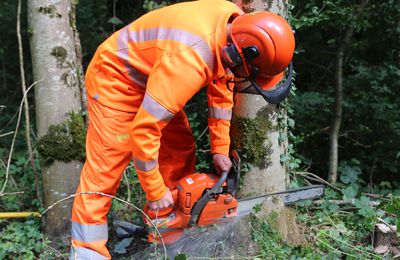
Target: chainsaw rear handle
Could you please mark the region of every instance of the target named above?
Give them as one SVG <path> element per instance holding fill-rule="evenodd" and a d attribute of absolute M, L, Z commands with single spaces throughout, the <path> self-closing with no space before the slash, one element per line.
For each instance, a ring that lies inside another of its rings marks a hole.
<path fill-rule="evenodd" d="M 202 211 L 206 205 L 213 196 L 217 194 L 222 192 L 222 186 L 225 182 L 227 178 L 229 172 L 225 171 L 221 173 L 221 176 L 217 183 L 210 189 L 206 190 L 204 194 L 197 202 L 194 206 L 191 213 L 191 217 L 188 224 L 190 226 L 192 226 L 197 223 L 197 221 Z"/>

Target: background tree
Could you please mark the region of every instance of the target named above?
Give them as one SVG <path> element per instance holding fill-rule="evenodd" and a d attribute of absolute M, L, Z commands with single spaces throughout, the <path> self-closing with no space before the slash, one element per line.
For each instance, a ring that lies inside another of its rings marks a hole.
<path fill-rule="evenodd" d="M 400 76 L 399 69 L 399 47 L 397 43 L 400 36 L 398 23 L 400 16 L 399 1 L 386 1 L 379 5 L 372 1 L 309 1 L 295 0 L 294 5 L 294 18 L 293 23 L 296 27 L 297 54 L 294 61 L 299 91 L 293 102 L 296 123 L 295 134 L 303 139 L 296 148 L 299 152 L 309 171 L 315 172 L 323 177 L 328 177 L 328 172 L 333 172 L 328 167 L 329 155 L 329 133 L 337 132 L 335 139 L 339 140 L 338 172 L 342 172 L 345 169 L 351 169 L 362 174 L 363 178 L 371 183 L 394 178 L 400 169 L 398 161 L 400 134 L 398 109 L 399 105 Z M 342 66 L 343 102 L 342 107 L 343 111 L 340 130 L 330 123 L 333 114 L 331 109 L 334 102 L 334 91 L 337 80 L 337 58 L 343 45 L 346 33 L 352 27 L 351 40 L 347 41 Z M 320 151 L 324 146 L 326 152 Z"/>
<path fill-rule="evenodd" d="M 38 145 L 43 161 L 42 173 L 44 194 L 44 204 L 47 206 L 75 192 L 81 168 L 81 148 L 77 145 L 79 137 L 84 136 L 81 112 L 81 99 L 82 73 L 80 69 L 81 60 L 77 59 L 77 48 L 74 31 L 75 19 L 74 9 L 72 1 L 64 1 L 30 0 L 28 4 L 28 11 L 29 27 L 31 31 L 31 38 L 30 38 L 34 79 L 39 82 L 35 89 L 35 104 L 38 135 L 40 139 Z M 50 237 L 60 236 L 68 232 L 70 224 L 71 202 L 58 206 L 46 215 L 44 229 L 46 234 Z"/>

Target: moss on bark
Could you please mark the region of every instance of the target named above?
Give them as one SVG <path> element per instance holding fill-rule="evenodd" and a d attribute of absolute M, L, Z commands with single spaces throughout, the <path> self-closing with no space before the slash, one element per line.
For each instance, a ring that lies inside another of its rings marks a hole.
<path fill-rule="evenodd" d="M 57 160 L 65 162 L 76 161 L 85 161 L 85 150 L 86 128 L 82 117 L 79 113 L 71 112 L 67 120 L 59 124 L 50 126 L 47 134 L 42 137 L 38 140 L 38 150 L 42 160 L 45 165 L 48 165 Z"/>
<path fill-rule="evenodd" d="M 41 13 L 48 15 L 51 18 L 61 18 L 62 16 L 61 14 L 57 12 L 57 9 L 55 5 L 49 5 L 47 6 L 42 6 L 37 9 L 38 12 Z"/>
<path fill-rule="evenodd" d="M 65 62 L 68 55 L 68 53 L 66 49 L 62 46 L 57 46 L 53 48 L 52 49 L 50 54 L 55 57 L 60 65 Z"/>
<path fill-rule="evenodd" d="M 248 163 L 256 165 L 261 168 L 264 168 L 268 161 L 270 161 L 270 153 L 271 143 L 268 137 L 267 133 L 272 131 L 274 128 L 270 121 L 268 118 L 268 109 L 264 109 L 257 113 L 257 116 L 253 119 L 241 117 L 234 118 L 232 122 L 232 135 L 236 138 L 232 138 L 234 147 L 240 151 L 241 156 L 245 163 Z"/>

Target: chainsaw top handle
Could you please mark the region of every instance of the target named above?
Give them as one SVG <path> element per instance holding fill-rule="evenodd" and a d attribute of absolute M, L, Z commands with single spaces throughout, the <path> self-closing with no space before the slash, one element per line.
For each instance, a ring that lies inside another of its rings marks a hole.
<path fill-rule="evenodd" d="M 225 182 L 227 178 L 229 172 L 225 171 L 221 173 L 221 176 L 216 184 L 210 189 L 206 190 L 204 194 L 197 202 L 193 208 L 191 213 L 191 217 L 189 221 L 189 226 L 193 226 L 197 221 L 203 209 L 209 201 L 209 200 L 213 198 L 213 196 L 222 192 L 222 186 Z"/>

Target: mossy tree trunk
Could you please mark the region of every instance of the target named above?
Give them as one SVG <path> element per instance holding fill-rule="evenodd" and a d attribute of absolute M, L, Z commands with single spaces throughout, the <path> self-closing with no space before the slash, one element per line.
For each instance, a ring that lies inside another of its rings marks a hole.
<path fill-rule="evenodd" d="M 81 91 L 82 81 L 81 60 L 77 60 L 76 39 L 74 32 L 75 18 L 72 0 L 28 0 L 28 18 L 31 50 L 34 79 L 39 82 L 35 88 L 35 101 L 37 128 L 39 138 L 49 134 L 49 126 L 64 125 L 71 112 L 81 114 Z M 43 164 L 42 173 L 44 192 L 44 203 L 46 207 L 59 200 L 75 192 L 82 163 L 72 158 L 64 161 L 54 159 L 51 164 Z M 58 205 L 45 216 L 44 223 L 45 232 L 51 239 L 69 233 L 70 222 L 71 201 Z M 63 149 L 63 145 L 56 143 L 50 147 L 44 147 L 44 149 Z M 65 129 L 68 134 L 70 129 Z"/>
<path fill-rule="evenodd" d="M 269 104 L 259 95 L 237 94 L 234 110 L 234 117 L 232 123 L 232 142 L 237 148 L 242 150 L 242 155 L 249 165 L 249 170 L 245 175 L 242 183 L 241 196 L 246 197 L 286 190 L 289 182 L 289 173 L 285 164 L 281 163 L 281 156 L 287 152 L 287 144 L 286 113 L 285 109 Z M 299 244 L 303 242 L 303 236 L 300 235 L 298 226 L 296 224 L 293 210 L 284 206 L 281 200 L 271 199 L 265 202 L 257 217 L 262 218 L 268 216 L 271 212 L 276 212 L 279 217 L 277 220 L 276 226 L 287 242 L 294 244 Z M 273 12 L 287 18 L 287 1 L 283 0 L 270 1 L 260 0 L 233 0 L 246 12 L 264 10 Z"/>

